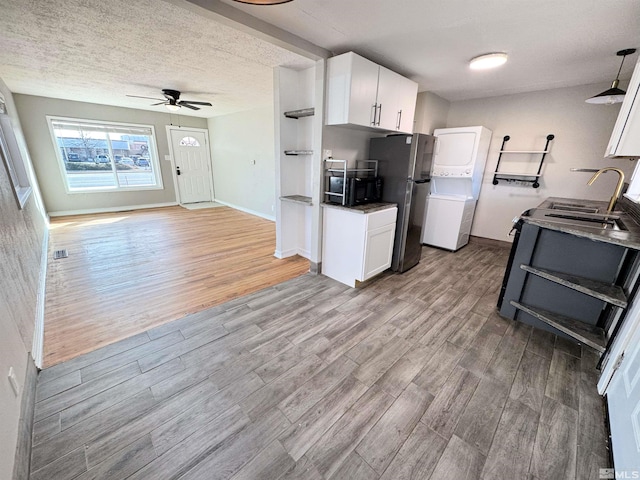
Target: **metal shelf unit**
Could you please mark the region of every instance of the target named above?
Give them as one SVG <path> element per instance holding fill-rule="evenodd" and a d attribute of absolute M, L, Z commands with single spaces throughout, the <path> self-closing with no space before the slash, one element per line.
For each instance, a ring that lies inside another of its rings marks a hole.
<path fill-rule="evenodd" d="M 498 185 L 500 180 L 510 182 L 531 183 L 533 188 L 538 188 L 540 185 L 539 180 L 542 175 L 541 172 L 545 156 L 550 152 L 549 147 L 550 143 L 555 137 L 552 133 L 546 136 L 546 143 L 543 150 L 506 150 L 505 147 L 506 143 L 510 140 L 510 136 L 504 136 L 493 178 L 493 185 Z M 536 173 L 523 173 L 503 172 L 499 171 L 501 161 L 503 154 L 540 154 L 541 156 Z"/>
<path fill-rule="evenodd" d="M 369 176 L 372 172 L 374 177 L 377 176 L 378 168 L 378 160 L 355 160 L 355 168 L 347 168 L 348 161 L 329 158 L 324 160 L 325 165 L 333 163 L 339 163 L 343 165 L 341 168 L 337 168 L 330 166 L 325 168 L 325 184 L 326 182 L 326 173 L 332 174 L 339 173 L 343 178 L 343 184 L 342 193 L 336 193 L 324 190 L 325 196 L 329 195 L 343 198 L 341 204 L 344 206 L 346 202 L 346 191 L 348 174 L 365 173 Z M 358 163 L 362 163 L 369 165 L 362 168 L 358 168 Z"/>

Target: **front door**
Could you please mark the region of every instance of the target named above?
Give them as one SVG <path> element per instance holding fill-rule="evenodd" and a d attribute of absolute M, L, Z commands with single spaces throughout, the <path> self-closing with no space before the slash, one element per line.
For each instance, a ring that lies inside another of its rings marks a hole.
<path fill-rule="evenodd" d="M 210 169 L 209 151 L 206 142 L 206 134 L 202 131 L 179 129 L 171 129 L 171 138 L 175 167 L 175 171 L 181 204 L 203 202 L 209 202 L 213 200 L 212 189 L 212 177 Z"/>
<path fill-rule="evenodd" d="M 617 472 L 626 472 L 618 474 L 627 476 L 616 476 L 610 478 L 640 478 L 640 328 L 636 328 L 635 332 L 632 336 L 618 370 L 614 374 L 607 390 L 607 398 L 608 402 L 614 465 Z"/>

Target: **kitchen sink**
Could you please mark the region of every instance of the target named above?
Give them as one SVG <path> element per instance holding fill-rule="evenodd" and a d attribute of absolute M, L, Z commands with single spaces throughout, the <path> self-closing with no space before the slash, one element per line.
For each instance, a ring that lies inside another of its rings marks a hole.
<path fill-rule="evenodd" d="M 581 213 L 578 215 L 573 215 L 569 212 L 565 213 L 544 213 L 544 220 L 571 225 L 575 225 L 584 227 L 611 230 L 626 231 L 627 229 L 618 215 L 612 214 Z"/>
<path fill-rule="evenodd" d="M 582 204 L 571 203 L 559 202 L 552 202 L 549 208 L 553 210 L 571 211 L 575 212 L 586 213 L 592 213 L 594 214 L 599 213 L 599 208 Z"/>

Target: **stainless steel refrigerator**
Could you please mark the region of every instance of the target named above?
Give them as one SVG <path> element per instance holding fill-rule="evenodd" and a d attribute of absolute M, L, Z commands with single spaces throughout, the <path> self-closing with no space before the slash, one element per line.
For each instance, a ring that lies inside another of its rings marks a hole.
<path fill-rule="evenodd" d="M 402 134 L 370 139 L 369 159 L 378 161 L 378 175 L 383 178 L 382 201 L 396 203 L 398 207 L 398 213 L 391 269 L 398 272 L 404 272 L 419 263 L 421 252 L 421 233 L 424 220 L 424 211 L 429 188 L 431 166 L 434 142 L 434 136 L 423 134 Z"/>

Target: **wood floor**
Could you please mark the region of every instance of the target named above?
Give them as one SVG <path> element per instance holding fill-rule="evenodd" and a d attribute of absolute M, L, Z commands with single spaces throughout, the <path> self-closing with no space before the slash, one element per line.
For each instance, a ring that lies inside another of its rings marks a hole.
<path fill-rule="evenodd" d="M 472 243 L 455 254 L 425 247 L 421 264 L 403 275 L 388 274 L 359 290 L 350 289 L 327 278 L 310 274 L 164 325 L 42 371 L 39 375 L 32 456 L 32 480 L 109 479 L 357 480 L 524 479 L 582 480 L 599 478 L 598 469 L 608 465 L 602 402 L 596 391 L 595 354 L 545 332 L 497 316 L 495 304 L 508 251 Z"/>
<path fill-rule="evenodd" d="M 50 366 L 165 323 L 298 276 L 308 272 L 310 262 L 298 256 L 282 260 L 274 258 L 275 244 L 275 226 L 273 222 L 226 207 L 192 210 L 176 207 L 140 211 L 53 218 L 51 223 L 50 252 L 46 286 L 44 364 Z M 53 251 L 67 249 L 69 258 L 53 260 Z"/>

